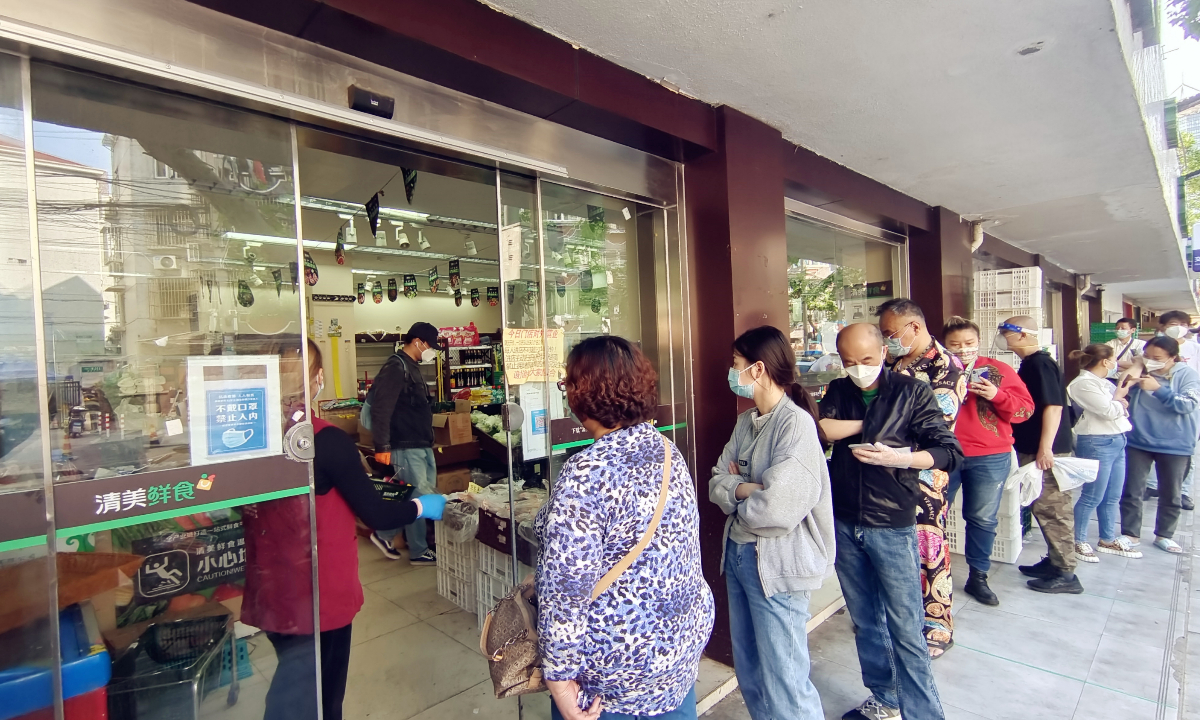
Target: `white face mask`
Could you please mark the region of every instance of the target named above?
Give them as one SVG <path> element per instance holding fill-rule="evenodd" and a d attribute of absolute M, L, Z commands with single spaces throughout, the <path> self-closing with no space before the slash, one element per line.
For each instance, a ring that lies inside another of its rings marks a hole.
<path fill-rule="evenodd" d="M 1174 325 L 1166 328 L 1164 332 L 1166 336 L 1178 340 L 1184 338 L 1188 332 L 1188 327 L 1180 325 Z"/>
<path fill-rule="evenodd" d="M 1008 352 L 1010 349 L 1006 336 L 1002 333 L 998 333 L 994 341 L 994 344 L 997 349 L 1002 352 Z"/>
<path fill-rule="evenodd" d="M 845 372 L 856 385 L 860 388 L 864 388 L 873 384 L 878 377 L 882 369 L 881 365 L 872 366 L 868 365 L 855 365 L 844 368 Z"/>
<path fill-rule="evenodd" d="M 1120 339 L 1124 340 L 1129 338 L 1132 334 L 1132 329 L 1116 329 L 1116 336 Z"/>
<path fill-rule="evenodd" d="M 421 358 L 422 362 L 430 362 L 437 358 L 438 354 L 438 351 L 432 348 L 426 348 L 421 354 Z"/>
<path fill-rule="evenodd" d="M 1162 371 L 1166 366 L 1166 362 L 1154 360 L 1146 358 L 1144 364 L 1147 371 L 1152 373 Z"/>

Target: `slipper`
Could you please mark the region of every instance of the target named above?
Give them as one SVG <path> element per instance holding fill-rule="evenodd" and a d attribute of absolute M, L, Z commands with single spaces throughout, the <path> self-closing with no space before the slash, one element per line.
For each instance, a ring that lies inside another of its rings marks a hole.
<path fill-rule="evenodd" d="M 1159 537 L 1154 542 L 1154 546 L 1162 550 L 1172 554 L 1182 554 L 1182 548 L 1175 542 L 1171 539 Z"/>
<path fill-rule="evenodd" d="M 927 641 L 928 649 L 930 653 L 931 660 L 935 660 L 945 655 L 955 644 L 953 640 L 944 643 L 936 641 Z"/>

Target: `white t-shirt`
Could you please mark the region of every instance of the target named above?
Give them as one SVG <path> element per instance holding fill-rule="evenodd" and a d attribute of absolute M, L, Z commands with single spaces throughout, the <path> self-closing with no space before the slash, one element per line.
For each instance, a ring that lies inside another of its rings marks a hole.
<path fill-rule="evenodd" d="M 1190 339 L 1179 342 L 1180 352 L 1180 357 L 1182 357 L 1185 363 L 1200 373 L 1200 343 Z"/>
<path fill-rule="evenodd" d="M 1114 350 L 1114 357 L 1121 354 L 1132 338 L 1132 344 L 1126 352 L 1119 358 L 1119 362 L 1129 362 L 1134 358 L 1143 355 L 1143 351 L 1145 346 L 1145 341 L 1135 337 L 1126 339 L 1115 338 L 1105 343 Z"/>

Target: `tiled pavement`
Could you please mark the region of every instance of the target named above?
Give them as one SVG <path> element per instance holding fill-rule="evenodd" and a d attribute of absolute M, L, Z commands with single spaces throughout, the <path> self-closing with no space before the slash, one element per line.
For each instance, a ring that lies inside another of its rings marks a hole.
<path fill-rule="evenodd" d="M 989 582 L 1002 601 L 998 607 L 985 607 L 960 591 L 967 569 L 962 556 L 953 556 L 956 585 L 955 605 L 956 647 L 933 665 L 947 720 L 1143 720 L 1180 719 L 1200 720 L 1200 593 L 1190 582 L 1195 546 L 1192 513 L 1185 513 L 1176 539 L 1185 549 L 1184 556 L 1172 556 L 1153 547 L 1154 502 L 1147 503 L 1141 560 L 1102 555 L 1099 564 L 1080 563 L 1079 573 L 1085 594 L 1049 596 L 1030 591 L 1014 565 L 994 564 Z M 811 633 L 812 678 L 822 697 L 826 718 L 838 718 L 865 698 L 849 617 L 842 611 Z M 705 716 L 709 720 L 730 720 L 750 717 L 736 692 Z M 1044 543 L 1035 524 L 1018 564 L 1035 563 L 1044 553 Z M 1095 524 L 1093 520 L 1090 541 L 1095 542 Z"/>

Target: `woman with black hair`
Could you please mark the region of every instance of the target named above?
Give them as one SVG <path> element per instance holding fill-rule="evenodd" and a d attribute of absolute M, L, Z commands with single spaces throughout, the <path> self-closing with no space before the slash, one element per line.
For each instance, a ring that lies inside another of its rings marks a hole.
<path fill-rule="evenodd" d="M 1197 409 L 1200 405 L 1200 375 L 1179 358 L 1179 345 L 1173 337 L 1159 336 L 1147 342 L 1142 356 L 1122 384 L 1129 383 L 1129 415 L 1134 429 L 1129 432 L 1126 454 L 1126 481 L 1120 502 L 1122 531 L 1131 546 L 1139 546 L 1142 524 L 1143 496 L 1151 463 L 1157 467 L 1159 493 L 1154 545 L 1164 551 L 1179 555 L 1183 550 L 1172 539 L 1181 511 L 1181 490 L 1197 441 Z"/>
<path fill-rule="evenodd" d="M 745 332 L 733 343 L 733 364 L 727 380 L 733 393 L 754 401 L 755 407 L 742 413 L 709 483 L 710 499 L 727 514 L 722 569 L 726 577 L 735 667 L 743 697 L 753 719 L 786 718 L 805 720 L 824 717 L 819 695 L 809 678 L 810 662 L 806 634 L 810 596 L 834 570 L 835 546 L 830 481 L 814 402 L 795 381 L 795 358 L 787 338 L 775 327 L 764 326 Z"/>

